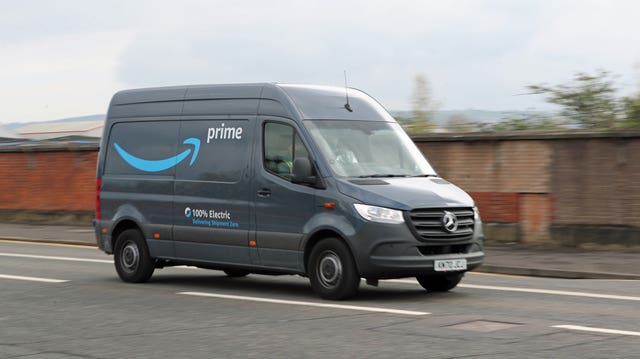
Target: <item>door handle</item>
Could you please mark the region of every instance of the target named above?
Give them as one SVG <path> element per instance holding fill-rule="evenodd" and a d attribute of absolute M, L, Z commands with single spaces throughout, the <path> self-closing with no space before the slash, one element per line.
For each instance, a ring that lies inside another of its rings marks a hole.
<path fill-rule="evenodd" d="M 271 190 L 267 188 L 261 188 L 257 193 L 259 197 L 269 197 L 271 194 Z"/>

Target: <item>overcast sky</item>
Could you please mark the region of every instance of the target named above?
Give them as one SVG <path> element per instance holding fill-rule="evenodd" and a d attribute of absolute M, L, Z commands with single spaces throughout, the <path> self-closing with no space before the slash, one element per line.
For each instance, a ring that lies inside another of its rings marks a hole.
<path fill-rule="evenodd" d="M 283 82 L 343 85 L 343 70 L 347 70 L 350 86 L 365 90 L 392 110 L 408 110 L 415 75 L 421 73 L 427 77 L 441 109 L 471 109 L 509 110 L 550 109 L 538 96 L 515 96 L 526 92 L 527 84 L 568 82 L 575 72 L 602 68 L 617 74 L 621 94 L 637 91 L 640 58 L 639 1 L 540 0 L 434 1 L 187 1 L 62 1 L 0 1 L 0 123 L 47 120 L 106 112 L 111 95 L 119 89 L 184 84 L 254 82 Z"/>

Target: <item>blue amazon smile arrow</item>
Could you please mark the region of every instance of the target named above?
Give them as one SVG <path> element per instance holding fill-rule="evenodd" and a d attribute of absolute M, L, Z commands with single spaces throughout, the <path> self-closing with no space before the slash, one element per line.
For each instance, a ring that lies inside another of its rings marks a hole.
<path fill-rule="evenodd" d="M 190 148 L 170 158 L 159 160 L 147 160 L 139 158 L 130 154 L 115 142 L 114 147 L 123 160 L 136 169 L 147 172 L 160 172 L 175 166 L 189 156 L 192 151 Z M 193 165 L 197 157 L 200 146 L 200 140 L 196 138 L 188 138 L 182 143 L 185 144 L 194 145 L 193 154 L 189 166 Z"/>

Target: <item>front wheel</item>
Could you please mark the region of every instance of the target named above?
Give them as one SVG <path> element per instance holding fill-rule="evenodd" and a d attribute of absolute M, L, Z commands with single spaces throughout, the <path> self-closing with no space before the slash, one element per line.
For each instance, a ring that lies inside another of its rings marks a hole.
<path fill-rule="evenodd" d="M 150 256 L 149 252 L 143 237 L 139 230 L 135 229 L 129 229 L 124 231 L 116 238 L 116 242 L 114 254 L 114 263 L 118 274 L 121 279 L 126 282 L 139 283 L 146 282 L 153 274 L 155 267 L 153 260 Z"/>
<path fill-rule="evenodd" d="M 357 292 L 360 280 L 353 258 L 349 249 L 344 242 L 336 238 L 329 238 L 323 240 L 314 246 L 310 255 L 309 260 L 308 269 L 310 282 L 313 289 L 321 298 L 335 300 L 345 299 L 354 296 Z"/>
<path fill-rule="evenodd" d="M 419 283 L 422 287 L 428 291 L 439 292 L 445 292 L 450 290 L 456 287 L 464 276 L 464 273 L 455 273 L 451 274 L 430 275 L 420 276 L 415 277 Z"/>

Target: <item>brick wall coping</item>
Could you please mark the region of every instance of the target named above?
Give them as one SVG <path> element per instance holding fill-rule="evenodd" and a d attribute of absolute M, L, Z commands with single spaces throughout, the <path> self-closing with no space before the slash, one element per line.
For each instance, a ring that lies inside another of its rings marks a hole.
<path fill-rule="evenodd" d="M 640 130 L 624 130 L 602 131 L 570 130 L 563 130 L 561 131 L 519 131 L 497 132 L 480 132 L 458 133 L 438 133 L 419 135 L 411 137 L 414 142 L 445 142 L 486 141 L 519 140 L 556 140 L 579 139 L 584 139 L 629 138 L 640 138 Z"/>
<path fill-rule="evenodd" d="M 0 153 L 13 153 L 36 152 L 69 152 L 92 151 L 98 151 L 100 145 L 96 144 L 86 144 L 64 143 L 57 144 L 45 143 L 31 143 L 27 144 L 6 146 L 0 146 Z"/>

